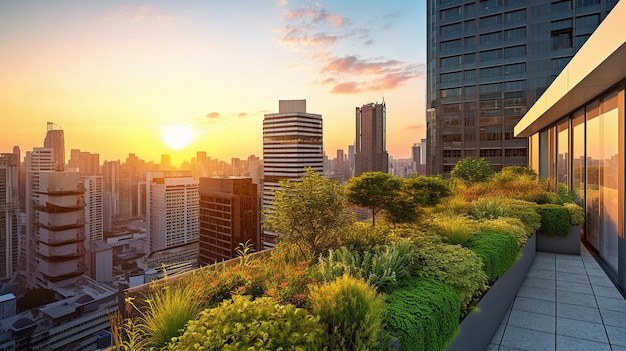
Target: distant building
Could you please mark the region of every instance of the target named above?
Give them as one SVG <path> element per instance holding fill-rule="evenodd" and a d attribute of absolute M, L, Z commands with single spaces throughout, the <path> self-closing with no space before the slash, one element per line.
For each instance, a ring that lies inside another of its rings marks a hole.
<path fill-rule="evenodd" d="M 263 164 L 264 180 L 262 209 L 273 209 L 274 191 L 280 189 L 279 180 L 297 179 L 305 174 L 305 170 L 309 167 L 318 172 L 323 173 L 323 140 L 322 115 L 306 113 L 306 100 L 279 100 L 279 113 L 265 114 L 263 122 Z M 262 243 L 264 248 L 270 248 L 275 246 L 277 234 L 264 230 L 262 234 Z"/>
<path fill-rule="evenodd" d="M 82 152 L 78 149 L 72 149 L 70 152 L 70 158 L 67 165 L 68 170 L 76 171 L 84 175 L 91 175 L 100 174 L 99 154 L 86 152 Z"/>
<path fill-rule="evenodd" d="M 146 253 L 151 255 L 160 251 L 171 249 L 179 246 L 197 242 L 199 237 L 199 202 L 198 181 L 193 180 L 191 171 L 156 171 L 147 173 L 146 178 L 147 189 L 146 194 L 146 220 L 148 224 L 149 252 Z M 195 251 L 193 259 L 197 261 L 197 246 L 194 248 L 190 246 L 190 251 Z"/>
<path fill-rule="evenodd" d="M 0 280 L 11 278 L 18 269 L 19 246 L 19 242 L 21 234 L 21 227 L 19 217 L 20 212 L 18 179 L 19 159 L 19 155 L 12 153 L 0 153 Z"/>
<path fill-rule="evenodd" d="M 49 289 L 53 289 L 75 283 L 86 270 L 85 261 L 85 248 L 84 197 L 85 189 L 78 173 L 72 172 L 56 172 L 44 171 L 39 173 L 38 185 L 32 189 L 31 206 L 33 211 L 29 251 L 31 270 L 31 274 L 27 276 L 32 287 L 39 287 Z"/>
<path fill-rule="evenodd" d="M 65 152 L 64 131 L 61 129 L 55 129 L 55 124 L 51 122 L 47 122 L 47 132 L 46 136 L 44 140 L 44 147 L 54 149 L 53 156 L 55 166 L 55 170 L 64 170 L 65 166 Z"/>
<path fill-rule="evenodd" d="M 199 190 L 200 196 L 200 216 L 199 265 L 206 265 L 230 259 L 237 256 L 236 250 L 239 244 L 248 242 L 254 250 L 261 250 L 260 235 L 260 210 L 257 186 L 250 178 L 231 177 L 227 178 L 200 178 Z"/>
<path fill-rule="evenodd" d="M 386 106 L 384 100 L 381 104 L 377 104 L 372 103 L 356 108 L 356 131 L 355 154 L 355 176 L 359 176 L 363 173 L 377 171 L 387 173 L 389 172 L 388 158 L 389 158 L 386 148 Z"/>
<path fill-rule="evenodd" d="M 98 283 L 86 277 L 82 277 L 76 284 L 61 290 L 55 290 L 54 295 L 61 298 L 56 301 L 38 306 L 17 314 L 15 295 L 9 294 L 0 296 L 0 310 L 2 314 L 0 318 L 0 350 L 94 350 L 105 349 L 113 345 L 110 331 L 109 315 L 118 310 L 117 290 Z"/>

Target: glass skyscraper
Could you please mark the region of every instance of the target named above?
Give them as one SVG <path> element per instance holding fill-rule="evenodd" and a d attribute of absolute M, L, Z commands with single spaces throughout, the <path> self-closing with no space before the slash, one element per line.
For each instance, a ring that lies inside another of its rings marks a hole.
<path fill-rule="evenodd" d="M 528 141 L 524 138 L 514 138 L 513 127 L 556 77 L 615 5 L 618 0 L 479 0 L 427 0 L 427 141 L 427 174 L 449 174 L 458 161 L 466 157 L 485 157 L 496 171 L 507 165 L 528 165 Z"/>

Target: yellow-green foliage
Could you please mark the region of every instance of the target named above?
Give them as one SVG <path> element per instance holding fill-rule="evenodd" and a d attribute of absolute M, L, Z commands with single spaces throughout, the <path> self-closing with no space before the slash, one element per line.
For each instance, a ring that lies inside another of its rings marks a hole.
<path fill-rule="evenodd" d="M 500 218 L 489 220 L 483 220 L 478 223 L 478 227 L 480 231 L 486 231 L 493 230 L 507 233 L 512 236 L 516 239 L 520 248 L 526 245 L 527 241 L 534 232 L 529 232 L 520 219 L 516 218 L 506 217 L 500 217 Z"/>
<path fill-rule="evenodd" d="M 404 286 L 389 293 L 385 298 L 385 303 L 387 310 L 384 322 L 389 333 L 400 340 L 400 350 L 415 351 L 442 351 L 457 333 L 460 314 L 460 308 L 461 304 L 458 296 L 451 287 L 439 281 L 430 279 L 413 278 L 408 280 Z"/>
<path fill-rule="evenodd" d="M 452 245 L 448 244 L 431 242 L 432 243 L 423 243 L 414 249 L 414 275 L 423 278 L 430 278 L 438 280 L 454 288 L 460 299 L 461 303 L 461 308 L 464 309 L 476 298 L 480 297 L 487 288 L 487 276 L 484 271 L 482 260 L 472 251 L 459 245 Z"/>
<path fill-rule="evenodd" d="M 572 225 L 580 226 L 584 224 L 585 222 L 585 216 L 584 211 L 581 206 L 575 203 L 571 202 L 568 202 L 563 205 L 568 211 L 570 216 L 570 220 Z"/>
<path fill-rule="evenodd" d="M 538 207 L 538 212 L 541 216 L 541 234 L 548 236 L 567 236 L 570 231 L 571 223 L 569 212 L 564 206 L 555 204 L 546 204 Z"/>
<path fill-rule="evenodd" d="M 362 222 L 358 222 L 351 225 L 349 230 L 347 230 L 344 236 L 344 246 L 353 251 L 362 252 L 371 251 L 376 247 L 383 245 L 386 245 L 392 242 L 394 235 L 391 227 L 387 225 L 383 222 L 379 221 L 376 226 L 372 226 L 370 223 Z"/>
<path fill-rule="evenodd" d="M 517 240 L 508 233 L 496 231 L 484 231 L 473 236 L 467 241 L 466 246 L 477 254 L 483 261 L 485 273 L 489 276 L 490 279 L 500 277 L 509 269 L 516 259 L 518 255 L 518 249 Z"/>
<path fill-rule="evenodd" d="M 155 288 L 150 292 L 146 301 L 148 308 L 142 311 L 141 322 L 147 337 L 147 342 L 150 346 L 161 347 L 167 344 L 172 337 L 178 336 L 180 332 L 188 321 L 196 318 L 197 314 L 201 310 L 199 302 L 194 297 L 196 292 L 192 289 L 175 284 Z"/>
<path fill-rule="evenodd" d="M 507 208 L 506 203 L 502 198 L 496 197 L 489 198 L 480 198 L 472 203 L 472 208 L 471 213 L 474 218 L 479 219 L 494 219 L 500 217 L 506 216 L 508 211 L 508 206 Z"/>
<path fill-rule="evenodd" d="M 310 296 L 313 313 L 319 316 L 322 325 L 328 336 L 328 345 L 330 350 L 368 350 L 375 349 L 379 345 L 384 311 L 383 298 L 377 295 L 375 289 L 363 281 L 345 275 L 330 283 L 324 284 L 318 287 L 311 287 Z"/>
<path fill-rule="evenodd" d="M 507 217 L 511 217 L 520 219 L 529 234 L 535 233 L 541 226 L 541 216 L 537 211 L 538 206 L 536 203 L 523 200 L 513 199 L 506 199 L 505 203 L 508 208 Z"/>
<path fill-rule="evenodd" d="M 318 318 L 308 314 L 306 310 L 298 308 L 292 305 L 280 305 L 270 298 L 262 298 L 252 301 L 247 297 L 234 295 L 232 300 L 226 300 L 220 306 L 200 312 L 197 320 L 190 321 L 185 328 L 184 332 L 180 337 L 174 338 L 168 346 L 168 350 L 281 350 L 325 350 L 325 335 Z"/>
<path fill-rule="evenodd" d="M 432 225 L 434 230 L 447 242 L 453 244 L 464 244 L 471 236 L 477 232 L 476 221 L 468 217 L 459 215 L 441 215 L 432 219 Z"/>

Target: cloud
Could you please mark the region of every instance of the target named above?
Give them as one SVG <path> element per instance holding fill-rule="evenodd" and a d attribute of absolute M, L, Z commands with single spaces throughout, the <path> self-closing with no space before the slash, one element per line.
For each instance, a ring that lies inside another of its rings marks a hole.
<path fill-rule="evenodd" d="M 283 7 L 287 5 L 288 4 L 287 0 L 279 0 L 277 3 L 278 6 L 283 6 Z"/>
<path fill-rule="evenodd" d="M 113 16 L 126 19 L 132 21 L 139 21 L 143 19 L 152 9 L 151 7 L 145 5 L 133 6 L 127 4 L 123 4 L 118 7 L 116 12 L 112 13 Z"/>
<path fill-rule="evenodd" d="M 220 117 L 220 113 L 218 112 L 212 112 L 206 115 L 206 117 L 210 119 L 216 119 Z"/>
<path fill-rule="evenodd" d="M 349 19 L 343 16 L 329 12 L 319 4 L 312 6 L 306 6 L 296 9 L 284 9 L 282 19 L 285 23 L 279 32 L 281 36 L 278 42 L 296 52 L 300 52 L 308 55 L 309 61 L 317 72 L 319 77 L 317 84 L 332 86 L 330 93 L 351 94 L 365 92 L 397 89 L 410 80 L 424 78 L 424 65 L 395 59 L 375 57 L 363 57 L 356 53 L 338 55 L 335 51 L 341 43 L 341 48 L 372 46 L 375 42 L 372 36 L 372 29 L 355 26 Z M 383 16 L 383 26 L 404 13 L 398 12 Z"/>
<path fill-rule="evenodd" d="M 331 93 L 340 94 L 350 94 L 359 93 L 363 91 L 359 88 L 359 84 L 355 82 L 346 82 L 335 85 L 331 91 Z"/>
<path fill-rule="evenodd" d="M 248 116 L 248 113 L 244 112 L 241 113 L 240 114 L 239 112 L 238 117 L 243 118 Z"/>
<path fill-rule="evenodd" d="M 425 129 L 425 126 L 423 125 L 413 125 L 405 127 L 405 129 L 410 130 L 421 130 Z"/>

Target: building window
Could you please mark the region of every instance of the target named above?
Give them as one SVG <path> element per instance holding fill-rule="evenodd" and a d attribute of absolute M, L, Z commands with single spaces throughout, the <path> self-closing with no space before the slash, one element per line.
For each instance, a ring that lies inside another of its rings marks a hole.
<path fill-rule="evenodd" d="M 562 30 L 567 29 L 571 29 L 572 27 L 572 19 L 566 19 L 562 20 L 556 21 L 551 22 L 551 30 L 554 31 Z"/>
<path fill-rule="evenodd" d="M 466 65 L 475 64 L 476 60 L 475 54 L 471 53 L 473 54 L 467 54 L 463 55 L 464 64 Z"/>
<path fill-rule="evenodd" d="M 452 56 L 454 57 L 443 58 L 442 57 L 440 61 L 441 67 L 450 67 L 459 66 L 461 63 L 461 57 L 459 56 Z"/>
<path fill-rule="evenodd" d="M 449 73 L 441 74 L 441 82 L 448 82 L 459 81 L 461 78 L 461 72 L 456 72 L 452 73 Z"/>
<path fill-rule="evenodd" d="M 481 12 L 485 11 L 489 11 L 496 10 L 502 6 L 502 0 L 481 0 L 479 3 L 479 8 Z"/>
<path fill-rule="evenodd" d="M 511 149 L 505 149 L 505 157 L 526 157 L 527 153 L 527 150 L 524 148 L 513 148 Z"/>
<path fill-rule="evenodd" d="M 502 19 L 501 15 L 497 15 L 481 18 L 479 24 L 482 29 L 494 26 L 498 26 L 502 24 Z"/>
<path fill-rule="evenodd" d="M 461 150 L 443 150 L 443 157 L 450 158 L 460 158 L 461 156 Z"/>
<path fill-rule="evenodd" d="M 457 8 L 453 8 L 440 11 L 440 19 L 443 21 L 450 21 L 457 20 L 461 18 L 461 7 L 455 7 Z"/>
<path fill-rule="evenodd" d="M 480 152 L 480 157 L 501 157 L 502 155 L 502 149 L 481 149 Z"/>
<path fill-rule="evenodd" d="M 572 1 L 570 0 L 564 0 L 566 1 L 561 1 L 553 2 L 551 5 L 551 12 L 553 13 L 563 11 L 567 11 L 572 9 Z"/>
<path fill-rule="evenodd" d="M 504 16 L 504 23 L 507 24 L 513 24 L 523 22 L 525 22 L 526 18 L 526 9 L 516 11 L 507 13 Z"/>
<path fill-rule="evenodd" d="M 510 47 L 504 49 L 504 56 L 505 60 L 514 59 L 523 59 L 526 55 L 526 48 L 525 44 L 520 46 Z"/>
<path fill-rule="evenodd" d="M 526 71 L 526 64 L 524 63 L 520 63 L 516 64 L 508 65 L 504 66 L 504 74 L 507 75 L 513 75 L 523 73 L 527 72 Z"/>
<path fill-rule="evenodd" d="M 523 27 L 521 28 L 517 28 L 509 30 L 504 31 L 504 39 L 505 41 L 509 41 L 521 39 L 525 39 L 526 37 L 526 29 L 527 28 Z"/>
<path fill-rule="evenodd" d="M 576 203 L 584 207 L 585 207 L 584 201 L 585 163 L 585 110 L 582 108 L 574 113 L 572 120 L 572 138 L 571 142 L 572 162 L 572 192 Z"/>
<path fill-rule="evenodd" d="M 501 43 L 502 39 L 502 32 L 493 32 L 495 33 L 484 34 L 480 36 L 480 42 L 481 46 L 484 45 L 493 45 Z"/>
<path fill-rule="evenodd" d="M 552 75 L 558 75 L 563 69 L 571 59 L 571 55 L 566 57 L 559 58 L 555 58 L 551 60 L 552 68 Z"/>
<path fill-rule="evenodd" d="M 498 49 L 494 50 L 484 51 L 480 52 L 480 59 L 481 63 L 485 63 L 486 62 L 500 60 L 502 57 L 502 51 L 501 49 Z"/>
<path fill-rule="evenodd" d="M 584 16 L 576 18 L 576 25 L 577 31 L 584 30 L 588 30 L 591 32 L 600 25 L 600 15 L 598 14 L 594 14 L 592 15 Z"/>
<path fill-rule="evenodd" d="M 577 6 L 578 8 L 582 7 L 586 7 L 600 4 L 600 0 L 577 0 Z"/>
<path fill-rule="evenodd" d="M 453 24 L 445 26 L 441 26 L 440 29 L 441 36 L 443 36 L 457 34 L 461 33 L 461 23 L 455 23 L 457 24 Z"/>
<path fill-rule="evenodd" d="M 557 124 L 557 159 L 556 157 L 557 169 L 556 176 L 557 184 L 562 184 L 569 189 L 568 174 L 569 176 L 569 154 L 570 156 L 569 147 L 569 120 L 567 119 Z"/>
<path fill-rule="evenodd" d="M 461 142 L 462 140 L 461 134 L 449 134 L 447 135 L 443 135 L 442 138 L 442 142 L 446 143 L 457 142 Z"/>
<path fill-rule="evenodd" d="M 444 42 L 441 42 L 440 46 L 440 50 L 443 51 L 447 51 L 451 50 L 460 49 L 462 44 L 462 43 L 461 39 L 457 39 L 455 40 L 448 41 Z"/>
<path fill-rule="evenodd" d="M 474 51 L 475 49 L 475 37 L 468 37 L 464 39 L 464 49 L 466 52 L 469 51 Z"/>
<path fill-rule="evenodd" d="M 572 29 L 567 29 L 569 30 L 553 31 L 551 34 L 552 50 L 558 50 L 570 48 L 572 47 Z"/>

